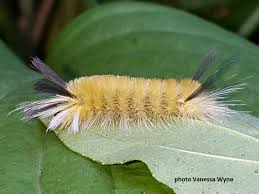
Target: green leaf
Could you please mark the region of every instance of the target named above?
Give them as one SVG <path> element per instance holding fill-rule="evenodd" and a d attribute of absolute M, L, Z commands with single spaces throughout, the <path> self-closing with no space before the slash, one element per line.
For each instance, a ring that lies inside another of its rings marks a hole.
<path fill-rule="evenodd" d="M 197 67 L 202 56 L 209 50 L 216 47 L 219 52 L 219 61 L 235 54 L 239 55 L 239 61 L 226 72 L 222 80 L 221 86 L 225 84 L 224 80 L 237 73 L 242 78 L 259 73 L 259 57 L 258 48 L 245 40 L 212 24 L 198 18 L 177 10 L 151 4 L 137 3 L 114 3 L 94 9 L 80 16 L 67 26 L 52 45 L 48 57 L 48 62 L 61 74 L 68 78 L 85 75 L 104 74 L 114 74 L 162 78 L 191 76 Z M 241 121 L 232 121 L 228 128 L 218 126 L 174 128 L 169 132 L 164 130 L 154 133 L 134 133 L 127 136 L 119 132 L 110 134 L 106 137 L 90 131 L 83 131 L 76 135 L 69 135 L 64 131 L 58 134 L 63 143 L 74 151 L 82 155 L 107 164 L 122 163 L 133 160 L 141 160 L 147 164 L 154 177 L 172 188 L 178 193 L 196 193 L 221 192 L 249 193 L 258 190 L 259 147 L 258 130 L 259 120 L 251 116 L 241 114 Z M 253 77 L 244 91 L 240 92 L 238 97 L 247 103 L 246 110 L 254 110 L 253 115 L 259 115 L 259 102 L 257 97 L 259 93 L 259 88 L 255 87 L 259 81 L 259 77 Z M 220 176 L 234 178 L 233 182 L 229 183 L 211 182 L 207 183 L 183 182 L 174 183 L 174 178 L 183 177 L 215 177 Z M 255 125 L 251 127 L 243 123 L 249 123 Z M 211 67 L 211 72 L 215 71 L 215 67 Z"/>
<path fill-rule="evenodd" d="M 217 193 L 236 193 L 252 193 L 258 189 L 258 184 L 259 178 L 258 174 L 259 166 L 259 128 L 255 128 L 241 125 L 242 123 L 234 121 L 229 122 L 237 126 L 228 128 L 217 126 L 195 126 L 189 127 L 187 126 L 171 128 L 170 131 L 161 129 L 155 132 L 146 131 L 144 132 L 137 132 L 127 135 L 120 131 L 106 135 L 99 134 L 93 129 L 90 131 L 83 131 L 75 135 L 69 135 L 66 130 L 62 130 L 58 135 L 63 142 L 72 150 L 82 155 L 90 158 L 103 164 L 112 164 L 123 163 L 134 160 L 140 160 L 147 164 L 152 173 L 155 178 L 173 188 L 176 193 Z M 188 177 L 192 179 L 192 177 L 206 177 L 210 178 L 225 177 L 233 178 L 235 180 L 229 183 L 213 182 L 198 182 L 192 181 L 187 183 L 174 181 L 179 177 Z M 242 118 L 246 118 L 247 122 L 255 126 L 259 126 L 259 119 L 242 114 Z"/>
<path fill-rule="evenodd" d="M 139 193 L 144 192 L 153 194 L 158 193 L 164 193 L 166 194 L 173 193 L 172 190 L 158 182 L 151 176 L 147 168 L 141 163 L 113 166 L 103 166 L 97 163 L 87 159 L 71 151 L 64 146 L 53 133 L 46 134 L 46 128 L 38 121 L 27 123 L 20 120 L 21 116 L 16 113 L 7 116 L 10 111 L 14 109 L 17 104 L 27 100 L 35 99 L 35 93 L 32 92 L 32 84 L 40 77 L 31 71 L 6 48 L 6 47 L 0 40 L 0 102 L 0 153 L 1 157 L 0 164 L 0 193 L 6 194 L 11 193 L 24 193 L 28 194 L 33 193 L 95 193 L 125 193 L 124 191 L 135 193 Z M 127 173 L 127 178 L 123 177 Z"/>

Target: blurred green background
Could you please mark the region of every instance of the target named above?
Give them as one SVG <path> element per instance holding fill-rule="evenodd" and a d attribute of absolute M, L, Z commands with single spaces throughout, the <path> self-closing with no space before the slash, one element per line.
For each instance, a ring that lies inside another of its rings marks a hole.
<path fill-rule="evenodd" d="M 124 0 L 65 0 L 61 1 L 49 0 L 40 1 L 32 0 L 12 0 L 8 1 L 0 1 L 0 34 L 1 38 L 18 56 L 27 61 L 29 56 L 38 55 L 43 58 L 45 58 L 46 52 L 51 42 L 60 30 L 75 17 L 81 13 L 101 5 L 116 1 L 126 1 Z M 219 25 L 228 30 L 243 36 L 258 45 L 259 40 L 258 35 L 259 31 L 258 27 L 259 19 L 259 4 L 258 0 L 251 0 L 247 1 L 239 0 L 148 0 L 142 0 L 142 1 L 155 3 L 184 10 Z"/>
<path fill-rule="evenodd" d="M 0 193 L 17 193 L 17 187 L 21 193 L 74 193 L 130 193 L 143 193 L 166 194 L 174 192 L 153 178 L 147 167 L 141 163 L 105 166 L 86 158 L 67 149 L 53 133 L 45 133 L 46 127 L 36 120 L 31 123 L 25 123 L 21 121 L 19 115 L 7 117 L 7 113 L 14 109 L 16 104 L 32 99 L 37 98 L 31 87 L 35 81 L 39 79 L 39 75 L 27 69 L 24 64 L 29 64 L 30 56 L 37 55 L 45 61 L 66 80 L 79 76 L 111 73 L 116 74 L 163 78 L 172 77 L 181 78 L 192 74 L 196 69 L 201 58 L 208 50 L 217 47 L 220 55 L 216 62 L 238 53 L 240 58 L 230 69 L 222 80 L 223 84 L 227 77 L 237 74 L 242 78 L 253 76 L 246 88 L 238 94 L 238 99 L 242 99 L 246 105 L 243 110 L 249 110 L 255 116 L 259 117 L 259 89 L 258 84 L 259 62 L 258 39 L 259 27 L 259 0 L 242 1 L 237 0 L 141 0 L 164 6 L 157 6 L 141 3 L 121 3 L 109 4 L 115 1 L 125 2 L 125 0 L 65 0 L 61 1 L 49 0 L 40 1 L 26 0 L 0 1 L 0 96 L 3 103 L 0 103 L 0 170 Z M 218 65 L 214 65 L 207 71 L 214 72 Z M 198 16 L 206 20 L 201 20 L 191 15 Z M 213 23 L 223 27 L 218 28 Z M 177 10 L 184 10 L 187 14 Z M 176 9 L 167 9 L 171 7 Z"/>

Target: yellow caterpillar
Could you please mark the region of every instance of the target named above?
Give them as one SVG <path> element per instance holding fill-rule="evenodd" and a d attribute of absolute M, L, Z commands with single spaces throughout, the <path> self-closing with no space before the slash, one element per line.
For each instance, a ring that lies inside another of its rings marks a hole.
<path fill-rule="evenodd" d="M 102 130 L 119 129 L 126 131 L 133 129 L 151 129 L 161 127 L 166 128 L 184 121 L 189 121 L 198 120 L 203 122 L 222 123 L 229 117 L 233 116 L 237 111 L 232 110 L 228 107 L 234 104 L 222 100 L 225 96 L 242 88 L 242 84 L 227 87 L 222 89 L 210 90 L 210 86 L 222 68 L 208 78 L 205 82 L 201 83 L 198 81 L 214 58 L 217 51 L 213 51 L 204 57 L 200 66 L 193 77 L 181 80 L 169 79 L 151 79 L 109 75 L 99 75 L 77 78 L 67 83 L 36 57 L 32 59 L 32 67 L 43 75 L 48 80 L 40 80 L 34 85 L 34 89 L 40 92 L 46 92 L 56 94 L 52 97 L 47 99 L 29 102 L 25 102 L 18 105 L 17 109 L 25 113 L 24 119 L 29 120 L 33 118 L 51 118 L 48 128 L 48 130 L 54 130 L 59 128 L 66 129 L 71 133 L 76 133 L 82 130 L 86 130 L 92 127 Z M 224 62 L 230 64 L 231 60 Z"/>

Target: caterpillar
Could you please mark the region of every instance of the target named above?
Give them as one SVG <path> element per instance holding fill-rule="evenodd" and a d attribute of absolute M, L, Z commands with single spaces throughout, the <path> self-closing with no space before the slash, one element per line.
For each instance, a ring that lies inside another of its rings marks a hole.
<path fill-rule="evenodd" d="M 222 72 L 225 66 L 233 63 L 232 59 L 225 60 L 217 71 L 202 82 L 200 80 L 205 71 L 215 58 L 217 50 L 213 50 L 204 56 L 199 67 L 192 77 L 180 80 L 172 79 L 165 79 L 134 77 L 110 75 L 97 75 L 86 77 L 80 77 L 70 81 L 66 82 L 37 57 L 32 58 L 30 66 L 43 75 L 45 79 L 40 80 L 35 83 L 33 87 L 36 91 L 40 92 L 49 93 L 54 95 L 46 99 L 20 103 L 15 110 L 25 113 L 23 119 L 28 120 L 35 118 L 51 118 L 47 130 L 67 129 L 69 133 L 77 133 L 82 130 L 87 130 L 93 127 L 102 130 L 120 129 L 126 131 L 133 129 L 146 129 L 150 130 L 160 127 L 166 128 L 184 121 L 191 122 L 196 120 L 206 123 L 221 123 L 234 115 L 238 112 L 229 108 L 234 105 L 231 101 L 223 100 L 230 94 L 242 89 L 243 84 L 237 84 L 219 89 L 210 89 L 214 82 Z"/>

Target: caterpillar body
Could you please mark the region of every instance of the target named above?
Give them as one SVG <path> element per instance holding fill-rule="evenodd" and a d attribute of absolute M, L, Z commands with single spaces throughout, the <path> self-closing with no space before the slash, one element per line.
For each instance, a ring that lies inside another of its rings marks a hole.
<path fill-rule="evenodd" d="M 76 133 L 82 130 L 86 130 L 92 128 L 103 130 L 120 129 L 128 132 L 132 129 L 146 129 L 150 130 L 160 127 L 167 128 L 180 122 L 185 121 L 190 122 L 197 120 L 207 123 L 223 123 L 227 118 L 232 117 L 238 112 L 229 108 L 234 104 L 222 99 L 230 94 L 238 90 L 242 89 L 242 84 L 238 84 L 226 87 L 222 89 L 210 90 L 211 85 L 222 69 L 221 68 L 202 83 L 199 80 L 209 65 L 215 57 L 216 51 L 213 50 L 203 58 L 201 64 L 193 77 L 180 80 L 170 79 L 152 79 L 110 75 L 96 75 L 88 77 L 82 77 L 66 82 L 62 79 L 37 57 L 31 59 L 32 67 L 43 75 L 47 79 L 38 81 L 34 85 L 35 90 L 41 92 L 53 93 L 55 95 L 46 99 L 29 102 L 25 102 L 18 105 L 17 110 L 24 112 L 24 119 L 29 120 L 33 118 L 52 118 L 48 126 L 48 130 L 66 129 L 71 133 Z M 223 65 L 232 63 L 234 61 L 229 60 Z"/>

